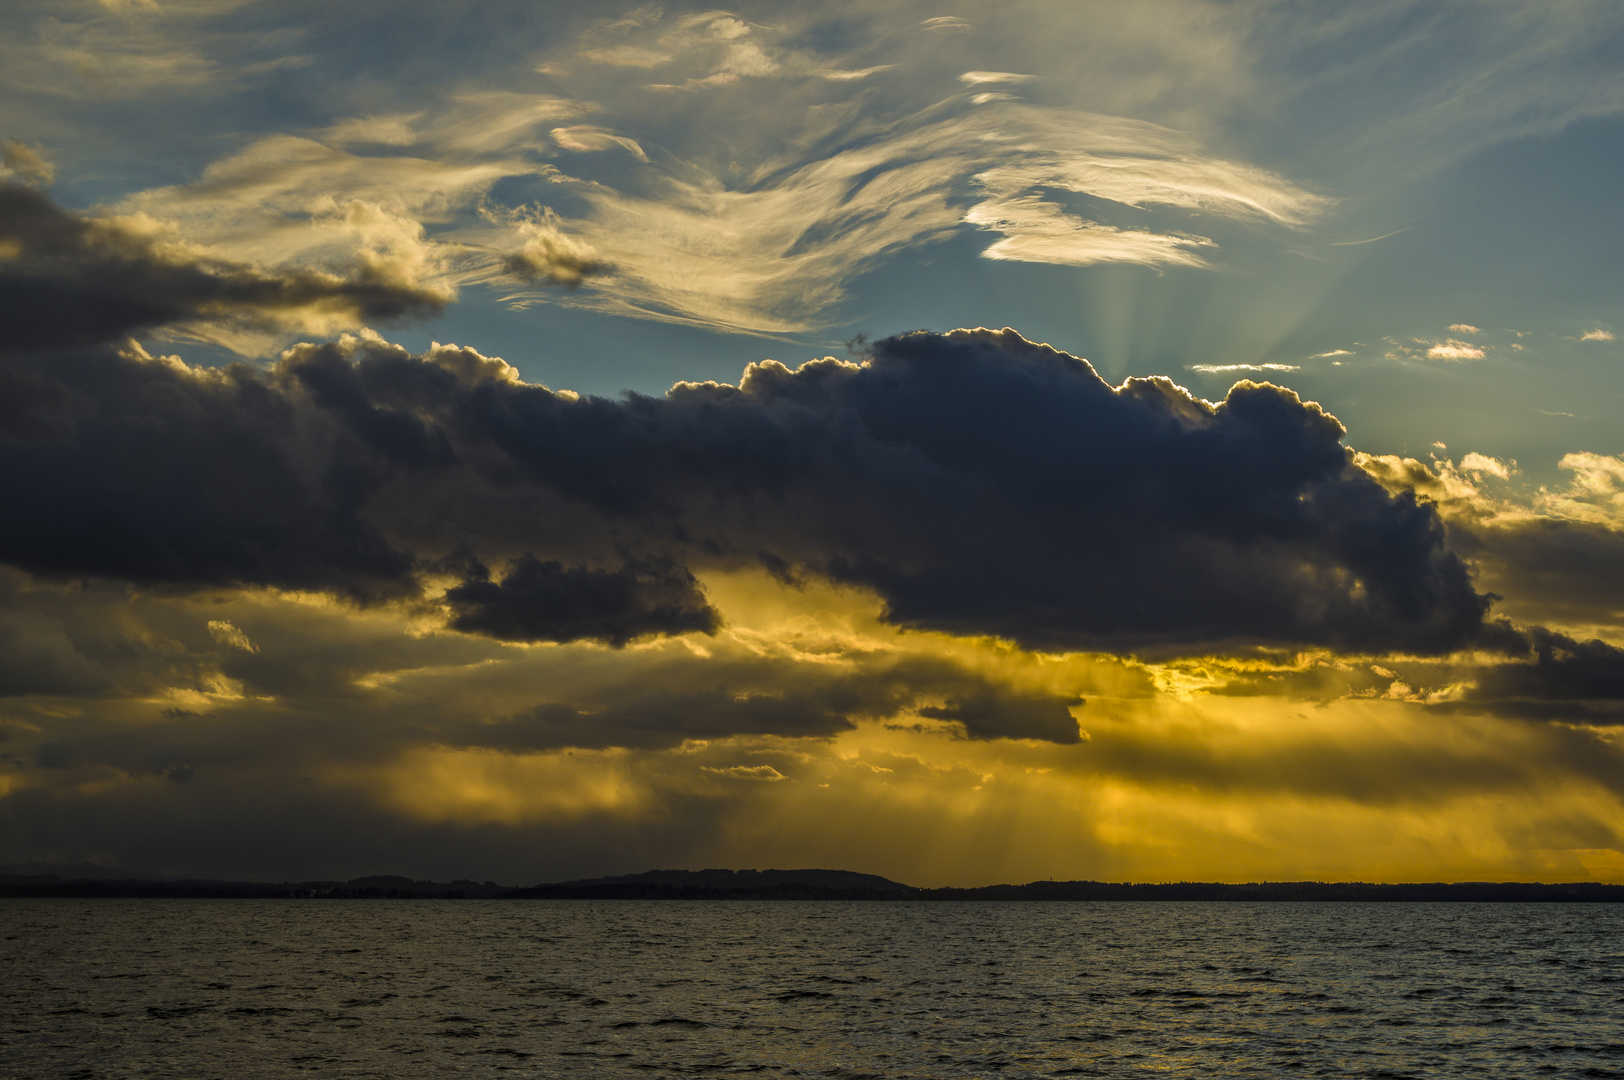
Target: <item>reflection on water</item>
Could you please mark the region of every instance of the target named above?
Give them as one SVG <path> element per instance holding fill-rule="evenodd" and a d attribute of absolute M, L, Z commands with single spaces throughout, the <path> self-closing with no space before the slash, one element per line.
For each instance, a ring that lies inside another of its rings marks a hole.
<path fill-rule="evenodd" d="M 599 1077 L 761 1074 L 828 1077 L 1235 1076 L 1624 1076 L 1624 904 L 843 903 L 785 902 L 0 900 L 0 1075 L 8 1077 L 381 1077 L 522 1075 Z"/>

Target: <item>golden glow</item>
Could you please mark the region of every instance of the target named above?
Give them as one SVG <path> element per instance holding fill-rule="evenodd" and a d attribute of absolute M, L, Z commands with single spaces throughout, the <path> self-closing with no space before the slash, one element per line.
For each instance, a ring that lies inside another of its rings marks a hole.
<path fill-rule="evenodd" d="M 832 866 L 867 871 L 924 886 L 1057 879 L 1140 880 L 1624 880 L 1624 800 L 1580 762 L 1617 750 L 1615 732 L 1433 711 L 1414 694 L 1394 694 L 1409 659 L 1296 655 L 1200 658 L 1156 664 L 1112 656 L 1034 654 L 999 641 L 902 630 L 883 624 L 874 596 L 812 583 L 797 590 L 752 570 L 703 578 L 726 624 L 716 635 L 643 641 L 621 651 L 590 643 L 525 648 L 427 629 L 419 607 L 353 609 L 308 597 L 259 592 L 186 598 L 117 598 L 118 620 L 78 593 L 90 619 L 171 666 L 143 674 L 151 688 L 112 704 L 75 696 L 36 697 L 11 712 L 9 744 L 92 744 L 80 731 L 133 739 L 128 763 L 112 768 L 64 752 L 57 764 L 0 770 L 6 797 L 175 800 L 240 784 L 267 797 L 360 799 L 403 827 L 441 824 L 497 832 L 521 847 L 530 833 L 571 829 L 611 852 L 653 833 L 682 836 L 670 862 L 696 866 Z M 837 679 L 882 679 L 912 669 L 949 672 L 1018 694 L 1086 699 L 1074 709 L 1080 742 L 969 738 L 963 724 L 921 714 L 942 698 L 926 677 L 912 706 L 811 729 L 744 735 L 713 725 L 673 740 L 656 726 L 615 728 L 616 709 L 641 694 L 789 696 Z M 197 760 L 194 779 L 169 784 L 167 770 L 192 758 L 152 758 L 158 726 L 165 746 L 251 744 L 240 766 Z M 579 728 L 554 728 L 536 708 L 553 704 L 578 719 Z M 1249 697 L 1214 693 L 1240 677 L 1253 680 Z M 527 734 L 506 749 L 495 734 L 517 721 Z M 1355 674 L 1378 689 L 1349 690 Z M 563 745 L 594 737 L 602 749 Z"/>
<path fill-rule="evenodd" d="M 1082 696 L 1080 744 L 966 739 L 961 725 L 912 713 L 866 719 L 830 738 L 743 736 L 689 740 L 671 749 L 558 750 L 538 754 L 417 745 L 387 763 L 328 775 L 415 820 L 515 826 L 605 816 L 634 828 L 663 821 L 678 797 L 711 806 L 711 832 L 696 839 L 706 865 L 829 865 L 864 870 L 927 886 L 1058 877 L 1131 880 L 1622 878 L 1619 795 L 1573 775 L 1561 762 L 1563 736 L 1542 725 L 1430 713 L 1400 695 L 1309 703 L 1276 696 L 1230 697 L 1208 693 L 1234 675 L 1348 669 L 1360 663 L 1317 652 L 1271 658 L 1206 658 L 1156 666 L 1107 656 L 1033 654 L 999 641 L 899 630 L 883 623 L 875 596 L 814 583 L 789 589 L 759 571 L 706 575 L 703 584 L 726 624 L 716 637 L 652 641 L 621 652 L 590 644 L 537 649 L 504 647 L 473 666 L 414 667 L 359 680 L 409 697 L 468 692 L 493 715 L 512 715 L 547 691 L 566 697 L 618 679 L 704 680 L 711 664 L 760 664 L 765 681 L 807 671 L 837 676 L 884 658 L 936 658 L 1021 692 Z"/>
<path fill-rule="evenodd" d="M 595 812 L 634 816 L 649 809 L 649 789 L 626 768 L 626 752 L 570 750 L 555 753 L 514 755 L 485 750 L 460 750 L 432 747 L 408 750 L 397 762 L 358 779 L 372 788 L 383 803 L 418 820 L 515 825 L 571 819 Z M 333 779 L 351 779 L 340 771 Z"/>

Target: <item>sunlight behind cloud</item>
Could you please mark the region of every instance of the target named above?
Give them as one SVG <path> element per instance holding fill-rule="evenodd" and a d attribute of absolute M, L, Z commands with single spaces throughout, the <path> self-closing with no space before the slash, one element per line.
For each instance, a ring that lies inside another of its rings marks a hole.
<path fill-rule="evenodd" d="M 11 0 L 0 17 L 0 587 L 0 783 L 6 860 L 106 858 L 157 872 L 351 871 L 358 851 L 404 872 L 539 879 L 655 865 L 827 865 L 936 885 L 1039 878 L 1617 878 L 1624 870 L 1624 422 L 1619 419 L 1618 149 L 1624 126 L 1624 7 L 1373 0 L 1330 15 L 1308 0 L 1009 0 L 994 12 L 921 0 L 743 3 L 285 5 L 218 0 Z"/>

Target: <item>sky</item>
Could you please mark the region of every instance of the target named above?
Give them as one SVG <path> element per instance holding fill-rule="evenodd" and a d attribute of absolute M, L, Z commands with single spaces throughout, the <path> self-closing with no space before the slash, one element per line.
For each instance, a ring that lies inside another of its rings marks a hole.
<path fill-rule="evenodd" d="M 1624 880 L 1624 8 L 1604 0 L 985 2 L 654 5 L 506 0 L 321 4 L 287 0 L 13 0 L 0 25 L 0 861 L 271 881 L 392 874 L 524 884 L 662 868 L 830 866 L 927 886 L 1038 880 Z"/>

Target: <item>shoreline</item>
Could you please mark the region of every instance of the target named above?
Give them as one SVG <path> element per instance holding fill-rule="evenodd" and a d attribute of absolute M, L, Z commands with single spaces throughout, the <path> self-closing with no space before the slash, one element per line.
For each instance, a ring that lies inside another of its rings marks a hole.
<path fill-rule="evenodd" d="M 1624 884 L 1582 883 L 1402 883 L 1388 884 L 1305 882 L 1233 884 L 1196 882 L 1144 884 L 1073 881 L 957 888 L 843 888 L 796 884 L 749 887 L 721 887 L 641 882 L 559 884 L 513 887 L 467 881 L 443 883 L 395 878 L 363 878 L 345 882 L 323 881 L 280 883 L 196 880 L 0 880 L 0 899 L 307 899 L 570 900 L 958 902 L 1112 902 L 1569 903 L 1624 903 Z"/>

